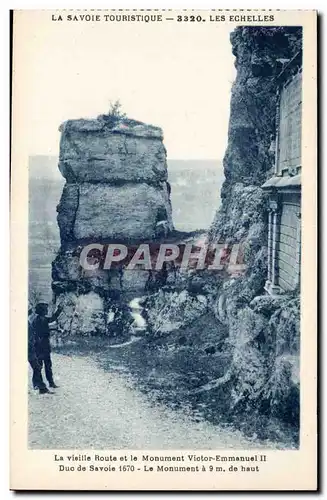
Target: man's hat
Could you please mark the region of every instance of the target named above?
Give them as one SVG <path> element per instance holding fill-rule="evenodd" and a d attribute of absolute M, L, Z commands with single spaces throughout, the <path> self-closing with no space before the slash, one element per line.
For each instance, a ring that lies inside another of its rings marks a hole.
<path fill-rule="evenodd" d="M 35 310 L 36 314 L 40 314 L 44 309 L 48 307 L 48 304 L 44 302 L 41 302 L 36 305 Z"/>

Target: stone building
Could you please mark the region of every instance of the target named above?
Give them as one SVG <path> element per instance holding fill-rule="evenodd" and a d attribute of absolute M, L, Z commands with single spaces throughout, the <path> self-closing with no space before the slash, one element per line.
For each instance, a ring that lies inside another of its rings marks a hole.
<path fill-rule="evenodd" d="M 266 181 L 262 187 L 269 195 L 268 234 L 268 274 L 265 289 L 269 294 L 278 294 L 296 289 L 300 284 L 301 258 L 301 120 L 302 96 L 302 56 L 301 52 L 287 62 L 278 77 L 278 94 L 276 120 L 276 139 L 272 146 L 275 156 L 275 166 L 273 176 Z"/>

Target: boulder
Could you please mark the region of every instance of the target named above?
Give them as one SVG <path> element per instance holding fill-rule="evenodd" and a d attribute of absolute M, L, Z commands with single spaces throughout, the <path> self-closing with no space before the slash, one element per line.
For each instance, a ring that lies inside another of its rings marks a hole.
<path fill-rule="evenodd" d="M 124 119 L 111 121 L 109 116 L 103 115 L 94 120 L 69 120 L 60 127 L 61 133 L 59 169 L 68 183 L 95 182 L 123 183 L 128 182 L 146 182 L 155 184 L 167 180 L 166 150 L 163 141 L 162 129 L 133 120 Z"/>
<path fill-rule="evenodd" d="M 79 256 L 72 251 L 68 251 L 64 252 L 59 252 L 56 257 L 52 264 L 52 279 L 55 281 L 77 281 L 82 278 L 82 270 L 79 261 Z"/>
<path fill-rule="evenodd" d="M 97 294 L 92 291 L 86 294 L 79 294 L 72 292 L 70 292 L 60 296 L 60 303 L 63 307 L 63 311 L 58 318 L 58 324 L 59 328 L 64 335 L 76 335 L 81 336 L 98 335 L 102 335 L 106 334 L 106 313 L 104 307 L 104 300 Z"/>
<path fill-rule="evenodd" d="M 163 185 L 161 190 L 146 184 L 126 184 L 119 186 L 104 184 L 85 184 L 79 186 L 79 202 L 74 223 L 73 236 L 75 240 L 84 239 L 107 239 L 128 241 L 129 240 L 143 240 L 155 237 L 156 224 L 164 218 L 170 221 L 170 229 L 172 229 L 171 214 L 171 209 L 168 199 L 167 188 Z"/>
<path fill-rule="evenodd" d="M 147 312 L 147 320 L 149 328 L 153 336 L 160 336 L 179 329 L 189 324 L 207 312 L 208 301 L 206 297 L 202 295 L 192 296 L 185 289 L 181 292 L 173 291 L 174 292 L 160 290 L 158 293 L 150 295 L 146 300 L 145 305 Z"/>
<path fill-rule="evenodd" d="M 167 179 L 166 151 L 161 139 L 138 137 L 109 131 L 101 134 L 74 132 L 65 133 L 61 140 L 61 147 L 59 167 L 62 174 L 69 183 L 82 182 L 108 182 L 112 183 L 133 182 L 141 182 L 156 183 L 168 180 Z"/>

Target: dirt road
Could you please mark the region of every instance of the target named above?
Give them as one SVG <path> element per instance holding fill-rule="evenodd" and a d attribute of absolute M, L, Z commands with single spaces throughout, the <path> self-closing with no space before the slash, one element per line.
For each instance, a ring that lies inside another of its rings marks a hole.
<path fill-rule="evenodd" d="M 239 449 L 262 447 L 256 442 L 247 440 L 241 433 L 220 428 L 207 422 L 196 422 L 190 416 L 155 403 L 131 384 L 126 377 L 117 373 L 111 373 L 103 370 L 89 357 L 70 356 L 59 354 L 53 354 L 53 365 L 57 384 L 61 386 L 52 395 L 40 395 L 30 387 L 29 392 L 29 447 L 36 449 L 172 449 L 213 449 L 230 448 Z"/>

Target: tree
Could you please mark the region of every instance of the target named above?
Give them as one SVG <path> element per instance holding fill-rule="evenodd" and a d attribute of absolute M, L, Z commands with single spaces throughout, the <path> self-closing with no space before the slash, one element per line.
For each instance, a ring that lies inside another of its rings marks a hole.
<path fill-rule="evenodd" d="M 109 109 L 108 116 L 110 116 L 117 119 L 121 119 L 126 117 L 126 115 L 122 110 L 122 105 L 119 99 L 114 102 L 110 101 L 110 105 Z"/>
<path fill-rule="evenodd" d="M 102 119 L 103 118 L 108 122 L 111 127 L 113 127 L 120 121 L 126 118 L 126 114 L 122 111 L 122 106 L 120 100 L 113 101 L 115 102 L 110 101 L 110 105 L 108 113 L 106 115 L 102 115 Z"/>

